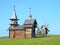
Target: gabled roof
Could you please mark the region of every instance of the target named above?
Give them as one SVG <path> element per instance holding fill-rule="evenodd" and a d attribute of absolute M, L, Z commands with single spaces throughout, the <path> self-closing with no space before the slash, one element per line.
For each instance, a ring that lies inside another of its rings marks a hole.
<path fill-rule="evenodd" d="M 24 26 L 26 24 L 31 25 L 29 24 L 33 25 L 36 20 L 35 19 L 31 19 L 29 20 L 28 18 L 26 21 L 25 19 Z"/>
<path fill-rule="evenodd" d="M 36 19 L 29 19 L 31 20 L 27 19 L 26 21 L 25 19 L 24 26 L 25 27 L 33 27 L 34 23 L 36 22 L 37 25 Z"/>

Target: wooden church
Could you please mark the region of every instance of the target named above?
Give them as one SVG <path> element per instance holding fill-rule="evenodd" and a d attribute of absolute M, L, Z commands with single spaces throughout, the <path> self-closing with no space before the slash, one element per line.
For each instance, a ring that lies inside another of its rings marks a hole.
<path fill-rule="evenodd" d="M 14 6 L 14 11 L 12 16 L 10 20 L 11 20 L 11 23 L 9 29 L 9 38 L 34 38 L 35 36 L 35 28 L 37 27 L 37 23 L 36 19 L 33 19 L 31 13 L 31 8 L 30 11 L 29 18 L 28 18 L 24 21 L 23 25 L 19 25 L 18 22 L 19 18 L 18 20 L 16 13 L 15 8 Z"/>

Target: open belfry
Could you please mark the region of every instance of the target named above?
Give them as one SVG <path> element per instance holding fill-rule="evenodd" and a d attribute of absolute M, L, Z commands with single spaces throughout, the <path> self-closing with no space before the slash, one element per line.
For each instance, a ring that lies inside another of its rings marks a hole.
<path fill-rule="evenodd" d="M 10 20 L 11 20 L 11 23 L 9 29 L 9 38 L 34 38 L 35 36 L 35 28 L 37 27 L 37 23 L 36 19 L 33 19 L 32 16 L 31 11 L 31 7 L 30 10 L 29 18 L 28 18 L 24 21 L 23 25 L 19 25 L 18 22 L 19 18 L 18 20 L 15 9 L 15 5 L 14 7 L 14 11 L 12 16 Z M 23 17 L 23 16 L 22 15 L 22 17 Z"/>

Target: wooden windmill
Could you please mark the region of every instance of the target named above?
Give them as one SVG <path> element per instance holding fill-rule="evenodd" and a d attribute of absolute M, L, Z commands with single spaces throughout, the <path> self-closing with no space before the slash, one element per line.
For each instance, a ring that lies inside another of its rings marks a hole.
<path fill-rule="evenodd" d="M 47 35 L 49 30 L 48 27 L 48 23 L 47 25 L 45 24 L 41 26 L 41 34 L 43 35 Z"/>

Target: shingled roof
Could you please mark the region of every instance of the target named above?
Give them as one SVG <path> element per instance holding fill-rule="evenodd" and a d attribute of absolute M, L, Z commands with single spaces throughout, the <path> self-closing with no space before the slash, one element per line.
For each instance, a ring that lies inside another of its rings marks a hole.
<path fill-rule="evenodd" d="M 27 24 L 32 24 L 33 25 L 36 20 L 34 19 L 30 19 L 32 20 L 27 19 L 26 21 L 25 19 L 24 25 Z"/>
<path fill-rule="evenodd" d="M 20 29 L 20 30 L 25 28 L 24 27 L 23 25 L 19 25 L 15 27 L 15 30 Z"/>
<path fill-rule="evenodd" d="M 8 30 L 15 29 L 15 27 L 10 26 L 8 29 Z"/>
<path fill-rule="evenodd" d="M 27 19 L 26 19 L 24 23 L 24 27 L 32 27 L 33 26 L 35 21 L 37 20 L 35 19 L 29 19 L 31 20 Z M 37 23 L 37 22 L 36 21 L 36 23 Z"/>
<path fill-rule="evenodd" d="M 25 28 L 24 27 L 23 25 L 19 25 L 15 27 L 10 26 L 8 29 L 11 30 L 11 29 L 15 30 L 19 30 L 20 28 L 20 30 Z"/>
<path fill-rule="evenodd" d="M 32 27 L 34 25 L 24 25 L 24 27 Z"/>

